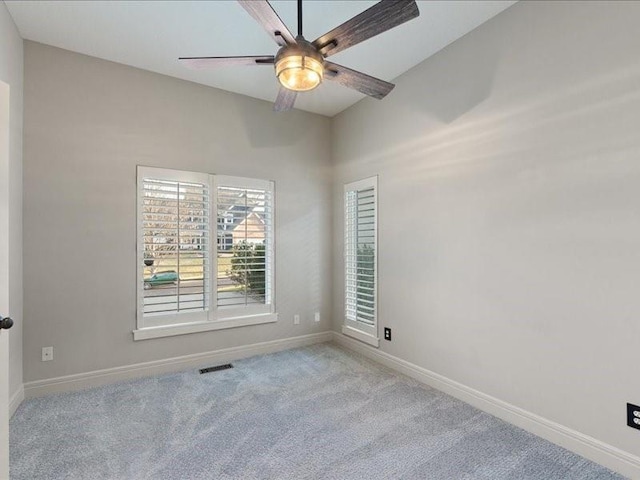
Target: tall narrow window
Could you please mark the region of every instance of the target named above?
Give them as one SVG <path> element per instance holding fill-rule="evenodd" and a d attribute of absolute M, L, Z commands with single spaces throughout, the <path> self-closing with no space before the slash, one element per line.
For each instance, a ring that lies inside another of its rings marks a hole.
<path fill-rule="evenodd" d="M 217 228 L 217 245 L 216 306 L 220 318 L 273 312 L 272 294 L 273 286 L 273 182 L 236 177 L 215 176 Z"/>
<path fill-rule="evenodd" d="M 344 210 L 345 226 L 344 230 L 345 292 L 345 323 L 342 332 L 374 346 L 380 344 L 377 329 L 377 176 L 366 179 L 345 185 L 344 194 Z"/>

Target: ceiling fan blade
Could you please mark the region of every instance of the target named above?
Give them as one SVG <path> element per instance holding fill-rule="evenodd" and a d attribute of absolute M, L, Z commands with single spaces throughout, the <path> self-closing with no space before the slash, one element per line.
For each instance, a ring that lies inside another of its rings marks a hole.
<path fill-rule="evenodd" d="M 360 72 L 348 68 L 325 60 L 325 78 L 336 82 L 342 85 L 356 90 L 366 95 L 379 99 L 384 98 L 395 86 L 394 84 L 384 81 Z"/>
<path fill-rule="evenodd" d="M 233 56 L 229 57 L 180 57 L 178 60 L 183 64 L 190 68 L 197 69 L 202 69 L 228 66 L 245 65 L 249 66 L 254 65 L 273 65 L 274 61 L 274 56 Z"/>
<path fill-rule="evenodd" d="M 240 5 L 265 29 L 278 45 L 283 46 L 296 43 L 295 39 L 287 27 L 280 18 L 267 0 L 237 0 Z"/>
<path fill-rule="evenodd" d="M 326 57 L 330 56 L 393 28 L 420 15 L 419 10 L 415 0 L 383 0 L 312 42 L 315 47 Z"/>
<path fill-rule="evenodd" d="M 281 86 L 278 95 L 274 104 L 274 111 L 279 112 L 292 110 L 297 96 L 297 92 L 293 91 Z"/>

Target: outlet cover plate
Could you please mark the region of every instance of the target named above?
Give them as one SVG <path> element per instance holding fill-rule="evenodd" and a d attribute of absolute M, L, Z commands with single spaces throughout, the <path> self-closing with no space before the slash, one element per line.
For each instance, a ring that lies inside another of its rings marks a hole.
<path fill-rule="evenodd" d="M 384 330 L 384 339 L 388 341 L 391 341 L 391 329 L 387 327 L 385 327 Z"/>
<path fill-rule="evenodd" d="M 42 360 L 43 362 L 48 361 L 52 361 L 53 359 L 53 347 L 43 347 L 42 350 Z"/>
<path fill-rule="evenodd" d="M 627 402 L 627 426 L 640 430 L 640 406 L 634 405 Z"/>

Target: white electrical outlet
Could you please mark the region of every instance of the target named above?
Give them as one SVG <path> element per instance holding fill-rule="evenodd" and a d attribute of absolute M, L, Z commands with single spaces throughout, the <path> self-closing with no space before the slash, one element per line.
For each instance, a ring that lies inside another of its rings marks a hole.
<path fill-rule="evenodd" d="M 300 316 L 299 314 L 295 314 L 294 317 L 294 325 L 299 325 L 300 323 Z"/>
<path fill-rule="evenodd" d="M 42 350 L 42 361 L 49 361 L 53 360 L 53 347 L 51 346 L 49 347 L 43 347 Z"/>
<path fill-rule="evenodd" d="M 315 312 L 315 314 L 314 318 L 315 322 L 320 322 L 320 312 Z"/>

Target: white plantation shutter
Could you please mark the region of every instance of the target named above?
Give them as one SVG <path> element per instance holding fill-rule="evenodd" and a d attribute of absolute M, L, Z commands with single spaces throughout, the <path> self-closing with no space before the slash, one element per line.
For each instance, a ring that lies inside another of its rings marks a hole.
<path fill-rule="evenodd" d="M 210 216 L 209 175 L 139 167 L 139 189 L 139 243 L 139 311 L 145 319 L 144 326 L 156 326 L 206 320 L 210 299 Z"/>
<path fill-rule="evenodd" d="M 273 311 L 273 182 L 236 177 L 216 176 L 214 180 L 217 241 L 216 309 L 220 318 L 264 313 Z"/>
<path fill-rule="evenodd" d="M 365 341 L 373 340 L 369 343 L 377 343 L 377 207 L 377 176 L 345 185 L 344 207 L 345 223 L 344 235 L 345 277 L 345 327 L 344 332 L 355 336 Z"/>
<path fill-rule="evenodd" d="M 274 305 L 274 184 L 270 181 L 138 166 L 138 213 L 137 268 L 138 290 L 137 329 L 133 331 L 135 340 L 268 323 L 277 321 Z"/>

